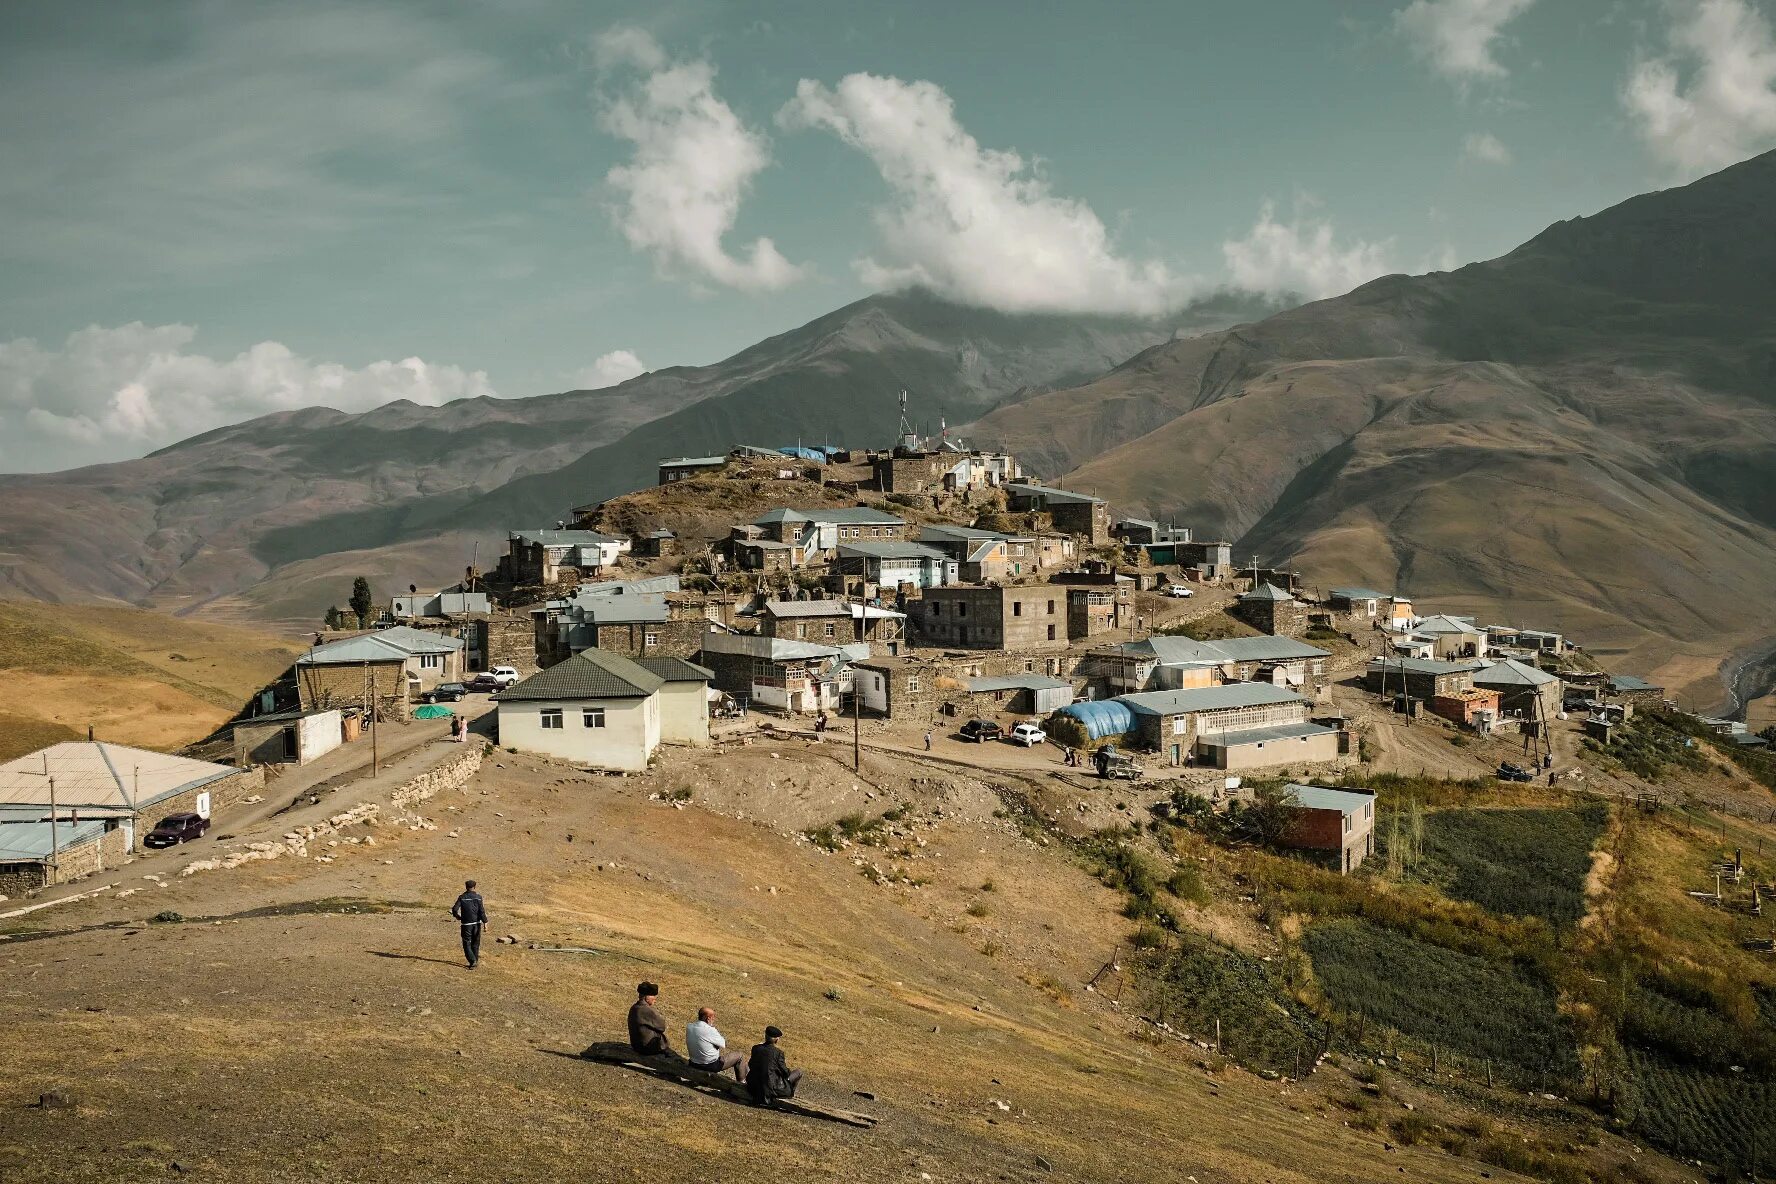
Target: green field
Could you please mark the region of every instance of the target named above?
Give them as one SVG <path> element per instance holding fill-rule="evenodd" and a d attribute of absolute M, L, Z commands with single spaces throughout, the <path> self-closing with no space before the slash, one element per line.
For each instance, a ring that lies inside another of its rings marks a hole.
<path fill-rule="evenodd" d="M 1200 1039 L 1214 1039 L 1215 1021 L 1220 1020 L 1223 1052 L 1244 1064 L 1293 1073 L 1298 1053 L 1306 1064 L 1317 1051 L 1324 1027 L 1290 996 L 1275 966 L 1203 938 L 1186 935 L 1180 947 L 1144 953 L 1141 978 L 1152 1014 Z"/>
<path fill-rule="evenodd" d="M 1434 884 L 1452 899 L 1469 901 L 1498 914 L 1540 917 L 1561 928 L 1574 924 L 1585 912 L 1584 886 L 1591 862 L 1591 851 L 1608 820 L 1608 807 L 1601 803 L 1587 803 L 1571 809 L 1447 809 L 1423 815 L 1423 841 L 1405 870 L 1410 877 Z M 1391 827 L 1378 825 L 1378 844 L 1385 860 Z"/>
<path fill-rule="evenodd" d="M 1387 1025 L 1412 1040 L 1471 1058 L 1557 1079 L 1572 1072 L 1575 1062 L 1571 1038 L 1558 1014 L 1553 988 L 1545 979 L 1519 965 L 1461 953 L 1362 921 L 1347 919 L 1313 925 L 1302 938 L 1322 990 L 1335 1006 L 1350 1015 L 1366 1014 L 1369 1024 Z"/>

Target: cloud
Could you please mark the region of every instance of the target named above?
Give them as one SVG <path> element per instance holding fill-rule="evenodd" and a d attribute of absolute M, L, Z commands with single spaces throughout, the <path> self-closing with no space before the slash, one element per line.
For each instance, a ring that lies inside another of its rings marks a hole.
<path fill-rule="evenodd" d="M 60 348 L 44 348 L 29 337 L 0 342 L 0 467 L 13 471 L 42 471 L 136 456 L 203 431 L 275 411 L 318 405 L 362 412 L 399 398 L 434 406 L 459 398 L 494 394 L 483 372 L 430 364 L 418 358 L 375 362 L 360 368 L 305 359 L 276 341 L 260 342 L 228 360 L 189 352 L 197 330 L 182 324 L 151 326 L 137 322 L 115 327 L 92 326 L 70 334 Z"/>
<path fill-rule="evenodd" d="M 1535 0 L 1414 0 L 1394 15 L 1395 28 L 1434 69 L 1463 90 L 1476 81 L 1497 81 L 1509 73 L 1494 54 L 1505 25 L 1530 7 Z"/>
<path fill-rule="evenodd" d="M 1776 145 L 1776 38 L 1760 10 L 1742 0 L 1703 0 L 1696 5 L 1674 10 L 1668 31 L 1669 55 L 1636 63 L 1622 92 L 1622 102 L 1653 155 L 1681 175 L 1691 177 L 1737 162 Z"/>
<path fill-rule="evenodd" d="M 1465 138 L 1462 151 L 1462 160 L 1497 165 L 1509 165 L 1512 161 L 1512 155 L 1504 143 L 1491 133 L 1472 133 Z"/>
<path fill-rule="evenodd" d="M 612 211 L 615 223 L 633 248 L 651 254 L 663 273 L 681 272 L 743 291 L 778 290 L 804 277 L 804 269 L 787 261 L 769 238 L 759 237 L 737 254 L 730 254 L 722 242 L 736 222 L 741 203 L 754 177 L 770 163 L 767 137 L 747 127 L 713 91 L 715 68 L 707 60 L 672 62 L 652 38 L 638 29 L 620 28 L 606 32 L 594 44 L 598 63 L 608 74 L 641 73 L 623 91 L 605 96 L 600 123 L 608 133 L 635 145 L 631 162 L 611 168 L 605 179 L 623 200 Z"/>
<path fill-rule="evenodd" d="M 629 350 L 614 350 L 601 355 L 589 366 L 577 371 L 573 379 L 577 389 L 595 390 L 617 385 L 647 372 L 647 368 L 635 353 Z"/>
<path fill-rule="evenodd" d="M 1055 311 L 1156 314 L 1180 305 L 1192 287 L 1158 261 L 1136 261 L 1118 253 L 1104 224 L 1085 202 L 1055 195 L 1046 181 L 1015 152 L 983 148 L 957 121 L 951 97 L 934 83 L 856 73 L 831 88 L 805 78 L 777 118 L 782 127 L 825 129 L 868 156 L 892 192 L 890 203 L 875 212 L 884 256 L 857 260 L 858 275 L 871 286 L 895 288 L 919 285 L 964 302 L 1009 311 Z"/>
<path fill-rule="evenodd" d="M 1341 294 L 1392 270 L 1388 260 L 1393 240 L 1374 243 L 1361 240 L 1346 246 L 1336 244 L 1331 221 L 1304 219 L 1298 214 L 1289 224 L 1276 221 L 1274 203 L 1265 201 L 1255 224 L 1245 238 L 1223 242 L 1223 253 L 1232 282 L 1239 287 L 1266 293 L 1297 293 L 1317 299 Z"/>

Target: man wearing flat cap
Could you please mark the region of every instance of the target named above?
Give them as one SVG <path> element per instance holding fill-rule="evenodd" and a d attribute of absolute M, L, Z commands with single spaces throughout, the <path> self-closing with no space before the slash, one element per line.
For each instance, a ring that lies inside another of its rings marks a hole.
<path fill-rule="evenodd" d="M 638 999 L 628 1011 L 629 1041 L 634 1052 L 641 1055 L 675 1055 L 667 1038 L 665 1021 L 655 1007 L 659 990 L 657 985 L 645 981 L 637 985 Z"/>
<path fill-rule="evenodd" d="M 773 1024 L 765 1029 L 765 1041 L 751 1048 L 745 1082 L 756 1105 L 768 1105 L 774 1098 L 792 1098 L 804 1073 L 801 1069 L 790 1070 L 779 1044 L 784 1033 Z"/>

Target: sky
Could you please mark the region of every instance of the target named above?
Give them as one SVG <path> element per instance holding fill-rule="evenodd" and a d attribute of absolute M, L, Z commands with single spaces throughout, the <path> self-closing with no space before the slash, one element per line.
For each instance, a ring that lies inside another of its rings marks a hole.
<path fill-rule="evenodd" d="M 43 471 L 132 457 L 221 424 L 315 403 L 360 411 L 400 397 L 426 403 L 605 386 L 662 366 L 707 363 L 873 292 L 918 284 L 965 303 L 1010 310 L 1157 314 L 1223 286 L 1328 297 L 1383 273 L 1439 270 L 1504 253 L 1552 222 L 1686 181 L 1776 146 L 1776 0 L 1172 0 L 1162 3 L 755 3 L 516 0 L 486 5 L 11 0 L 0 67 L 0 471 Z"/>

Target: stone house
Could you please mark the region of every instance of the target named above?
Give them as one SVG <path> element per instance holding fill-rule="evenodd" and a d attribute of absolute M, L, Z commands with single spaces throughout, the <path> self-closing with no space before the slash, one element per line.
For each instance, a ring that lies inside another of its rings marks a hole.
<path fill-rule="evenodd" d="M 1014 513 L 1045 513 L 1049 515 L 1056 529 L 1085 539 L 1090 546 L 1104 545 L 1112 540 L 1109 505 L 1101 499 L 1086 494 L 1027 483 L 1012 482 L 1007 485 L 1007 509 Z"/>
<path fill-rule="evenodd" d="M 1171 563 L 1195 571 L 1200 579 L 1207 581 L 1226 579 L 1234 574 L 1231 542 L 1223 540 L 1193 541 L 1148 547 L 1150 558 L 1155 563 Z"/>
<path fill-rule="evenodd" d="M 1042 566 L 1037 540 L 1031 536 L 1020 536 L 962 526 L 940 525 L 922 527 L 918 542 L 943 551 L 958 564 L 958 579 L 964 583 L 978 584 L 1011 580 L 1037 572 Z"/>
<path fill-rule="evenodd" d="M 972 489 L 997 487 L 1022 476 L 1016 457 L 1009 454 L 966 449 L 947 442 L 937 449 L 896 448 L 892 453 L 871 457 L 873 483 L 880 491 L 903 493 L 960 492 Z"/>
<path fill-rule="evenodd" d="M 295 664 L 300 708 L 304 710 L 352 705 L 365 706 L 367 699 L 375 702 L 378 712 L 400 718 L 421 694 L 441 683 L 459 681 L 463 675 L 464 642 L 455 638 L 402 625 L 310 648 Z"/>
<path fill-rule="evenodd" d="M 794 567 L 835 559 L 839 547 L 848 544 L 875 544 L 906 541 L 907 524 L 898 517 L 865 507 L 805 509 L 779 508 L 768 511 L 753 521 L 763 538 L 791 546 Z"/>
<path fill-rule="evenodd" d="M 1332 588 L 1328 594 L 1328 606 L 1335 611 L 1346 613 L 1354 617 L 1371 620 L 1382 616 L 1391 598 L 1388 594 L 1362 587 Z"/>
<path fill-rule="evenodd" d="M 1433 659 L 1403 657 L 1373 658 L 1366 668 L 1365 683 L 1370 692 L 1387 695 L 1405 694 L 1411 698 L 1428 704 L 1440 696 L 1451 696 L 1474 686 L 1475 664 L 1449 662 Z"/>
<path fill-rule="evenodd" d="M 838 645 L 848 642 L 876 642 L 893 646 L 901 640 L 905 614 L 879 606 L 843 599 L 824 599 L 804 601 L 767 601 L 759 610 L 760 632 L 768 636 Z"/>
<path fill-rule="evenodd" d="M 1534 666 L 1510 658 L 1475 670 L 1472 677 L 1474 687 L 1494 692 L 1498 695 L 1500 710 L 1528 719 L 1551 722 L 1562 709 L 1562 684 L 1559 678 Z"/>
<path fill-rule="evenodd" d="M 908 587 L 926 589 L 955 582 L 957 575 L 957 564 L 941 550 L 918 543 L 901 542 L 859 542 L 839 544 L 832 568 L 846 589 L 866 593 L 872 589 L 890 593 L 895 590 Z"/>
<path fill-rule="evenodd" d="M 235 723 L 230 730 L 236 765 L 290 763 L 298 765 L 306 764 L 340 746 L 344 741 L 344 724 L 341 708 L 290 711 L 252 717 Z"/>
<path fill-rule="evenodd" d="M 551 585 L 599 578 L 632 548 L 631 540 L 582 529 L 514 531 L 508 536 L 508 553 L 500 559 L 500 577 L 514 585 Z"/>
<path fill-rule="evenodd" d="M 1068 571 L 1050 576 L 1050 583 L 1067 587 L 1068 633 L 1073 640 L 1083 640 L 1132 623 L 1133 597 L 1137 581 L 1128 575 L 1106 571 Z"/>
<path fill-rule="evenodd" d="M 1011 651 L 1048 651 L 1066 649 L 1069 643 L 1066 588 L 1054 585 L 1018 585 L 978 587 L 954 585 L 926 589 L 921 598 L 906 605 L 918 643 L 938 646 Z"/>
<path fill-rule="evenodd" d="M 705 474 L 712 474 L 721 471 L 729 461 L 726 455 L 707 457 L 687 457 L 663 459 L 658 462 L 658 484 L 664 486 Z"/>
<path fill-rule="evenodd" d="M 1100 680 L 1108 695 L 1149 690 L 1188 689 L 1234 682 L 1260 682 L 1288 689 L 1317 700 L 1326 690 L 1328 652 L 1290 637 L 1267 636 L 1201 641 L 1179 636 L 1155 636 L 1092 650 L 1087 657 L 1085 674 Z"/>
<path fill-rule="evenodd" d="M 1307 624 L 1306 608 L 1293 595 L 1272 583 L 1264 582 L 1240 596 L 1231 614 L 1270 635 L 1295 634 L 1305 631 Z"/>
<path fill-rule="evenodd" d="M 1281 845 L 1315 854 L 1343 875 L 1356 870 L 1368 856 L 1374 854 L 1375 794 L 1371 791 L 1292 784 L 1286 788 L 1293 815 L 1281 841 Z"/>
<path fill-rule="evenodd" d="M 752 634 L 741 634 L 710 628 L 705 634 L 697 663 L 711 672 L 714 686 L 759 707 L 791 714 L 812 714 L 821 710 L 836 710 L 851 681 L 850 661 L 869 657 L 867 644 L 858 643 L 844 647 Z"/>
<path fill-rule="evenodd" d="M 1440 614 L 1424 618 L 1413 627 L 1412 633 L 1431 640 L 1433 657 L 1445 660 L 1479 657 L 1486 643 L 1486 633 L 1470 618 Z"/>

